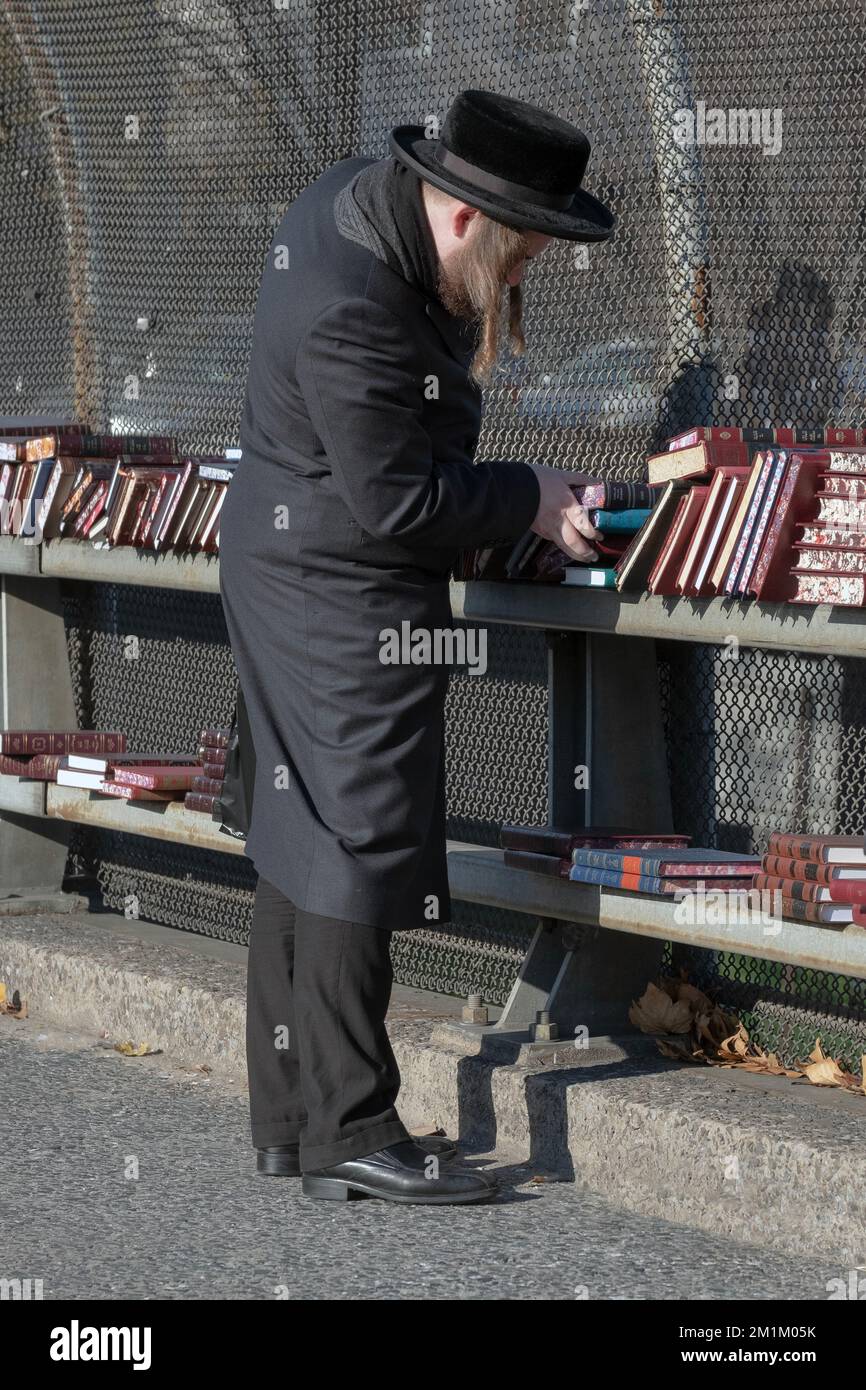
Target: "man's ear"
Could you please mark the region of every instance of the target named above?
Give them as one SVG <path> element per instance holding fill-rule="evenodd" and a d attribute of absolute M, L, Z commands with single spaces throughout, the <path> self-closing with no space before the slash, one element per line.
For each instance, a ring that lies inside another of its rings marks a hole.
<path fill-rule="evenodd" d="M 462 240 L 471 229 L 476 219 L 481 216 L 480 210 L 460 201 L 452 212 L 451 221 L 451 231 L 455 237 Z"/>

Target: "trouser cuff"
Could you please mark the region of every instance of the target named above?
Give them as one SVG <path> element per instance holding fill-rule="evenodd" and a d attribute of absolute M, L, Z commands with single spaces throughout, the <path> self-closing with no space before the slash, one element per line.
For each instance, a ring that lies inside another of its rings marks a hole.
<path fill-rule="evenodd" d="M 300 1164 L 302 1172 L 313 1171 L 367 1155 L 387 1146 L 412 1138 L 400 1119 L 395 1118 L 358 1131 L 343 1139 L 311 1146 L 301 1140 Z"/>
<path fill-rule="evenodd" d="M 251 1133 L 252 1143 L 255 1148 L 269 1147 L 285 1144 L 297 1144 L 306 1120 L 285 1120 L 256 1123 L 251 1123 Z"/>

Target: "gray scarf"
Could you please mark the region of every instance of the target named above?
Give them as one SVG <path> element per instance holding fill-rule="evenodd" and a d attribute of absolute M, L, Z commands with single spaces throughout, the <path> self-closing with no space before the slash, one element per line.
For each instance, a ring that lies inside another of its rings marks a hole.
<path fill-rule="evenodd" d="M 338 227 L 342 234 L 363 245 L 426 297 L 438 299 L 439 259 L 422 200 L 421 181 L 415 172 L 392 156 L 378 161 L 361 170 L 335 199 L 335 214 Z"/>

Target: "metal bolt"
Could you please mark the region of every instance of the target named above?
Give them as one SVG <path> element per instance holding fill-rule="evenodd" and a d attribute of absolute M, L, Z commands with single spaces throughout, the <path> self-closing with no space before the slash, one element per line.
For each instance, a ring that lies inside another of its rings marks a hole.
<path fill-rule="evenodd" d="M 466 1023 L 487 1025 L 488 1021 L 488 1009 L 482 1002 L 482 997 L 480 993 L 469 993 L 467 1002 L 462 1011 L 462 1021 Z"/>
<path fill-rule="evenodd" d="M 555 1040 L 559 1037 L 558 1025 L 550 1021 L 549 1010 L 538 1010 L 536 1014 L 536 1021 L 531 1030 L 532 1041 L 550 1041 Z"/>

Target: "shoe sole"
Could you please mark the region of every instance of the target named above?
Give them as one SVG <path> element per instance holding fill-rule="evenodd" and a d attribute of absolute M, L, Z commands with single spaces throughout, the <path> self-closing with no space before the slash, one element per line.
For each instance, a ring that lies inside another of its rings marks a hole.
<path fill-rule="evenodd" d="M 364 1184 L 341 1179 L 304 1176 L 302 1186 L 304 1195 L 317 1199 L 336 1201 L 348 1201 L 357 1198 L 373 1198 L 401 1204 L 434 1205 L 456 1205 L 479 1204 L 491 1201 L 497 1194 L 496 1189 L 460 1194 L 432 1194 L 426 1197 L 390 1194 Z"/>

